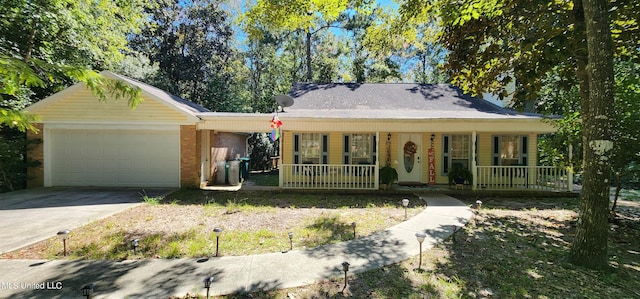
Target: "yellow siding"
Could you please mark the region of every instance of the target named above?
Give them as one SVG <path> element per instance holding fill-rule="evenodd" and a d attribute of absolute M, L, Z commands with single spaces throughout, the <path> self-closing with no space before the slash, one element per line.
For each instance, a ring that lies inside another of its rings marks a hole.
<path fill-rule="evenodd" d="M 179 123 L 187 121 L 187 116 L 177 111 L 162 103 L 147 97 L 143 97 L 144 101 L 138 105 L 135 109 L 131 109 L 126 100 L 122 100 L 116 101 L 112 99 L 105 101 L 100 101 L 88 90 L 80 88 L 77 92 L 71 93 L 46 105 L 44 105 L 34 113 L 40 116 L 43 122 L 60 121 L 86 121 L 95 122 L 118 121 L 150 122 L 157 123 Z"/>

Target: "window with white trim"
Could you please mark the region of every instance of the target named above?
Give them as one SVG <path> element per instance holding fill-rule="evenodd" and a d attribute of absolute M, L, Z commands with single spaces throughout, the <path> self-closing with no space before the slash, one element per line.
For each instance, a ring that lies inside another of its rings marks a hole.
<path fill-rule="evenodd" d="M 328 164 L 328 134 L 312 133 L 300 133 L 298 134 L 294 134 L 293 139 L 293 150 L 294 164 Z"/>
<path fill-rule="evenodd" d="M 528 136 L 510 135 L 501 135 L 499 136 L 493 136 L 493 165 L 498 166 L 528 165 Z"/>
<path fill-rule="evenodd" d="M 470 154 L 471 150 L 470 143 L 471 137 L 468 135 L 443 135 L 443 169 L 442 173 L 446 175 L 449 170 L 453 168 L 453 165 L 457 164 L 461 165 L 465 169 L 470 169 L 470 160 L 471 156 Z"/>
<path fill-rule="evenodd" d="M 347 134 L 343 135 L 343 164 L 375 164 L 377 158 L 376 147 L 376 136 L 373 134 L 356 133 L 352 134 Z"/>

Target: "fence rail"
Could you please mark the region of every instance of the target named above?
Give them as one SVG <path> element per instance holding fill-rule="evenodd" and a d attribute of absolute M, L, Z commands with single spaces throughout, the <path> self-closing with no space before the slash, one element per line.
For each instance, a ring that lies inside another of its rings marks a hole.
<path fill-rule="evenodd" d="M 477 171 L 476 180 L 474 183 L 477 189 L 485 190 L 514 190 L 523 189 L 553 191 L 572 191 L 571 184 L 572 179 L 571 175 L 567 169 L 550 166 L 477 166 Z"/>
<path fill-rule="evenodd" d="M 280 164 L 280 187 L 285 188 L 296 189 L 369 189 L 373 190 L 378 189 L 378 174 L 376 170 L 376 165 L 353 165 L 311 164 Z"/>

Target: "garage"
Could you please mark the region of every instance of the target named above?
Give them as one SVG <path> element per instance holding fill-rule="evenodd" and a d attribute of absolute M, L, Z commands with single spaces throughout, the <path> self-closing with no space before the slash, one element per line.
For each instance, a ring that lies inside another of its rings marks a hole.
<path fill-rule="evenodd" d="M 180 187 L 180 133 L 178 128 L 172 129 L 152 129 L 144 130 L 95 128 L 97 129 L 49 129 L 46 145 L 50 158 L 44 160 L 50 162 L 45 164 L 45 173 L 48 174 L 45 185 L 54 186 L 107 186 L 130 187 Z"/>

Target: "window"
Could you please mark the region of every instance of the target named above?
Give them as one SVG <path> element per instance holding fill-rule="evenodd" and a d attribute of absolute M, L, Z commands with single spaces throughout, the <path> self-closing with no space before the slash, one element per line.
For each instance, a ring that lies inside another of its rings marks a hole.
<path fill-rule="evenodd" d="M 493 165 L 500 166 L 527 165 L 528 161 L 527 147 L 528 147 L 528 136 L 506 135 L 501 136 L 493 136 Z"/>
<path fill-rule="evenodd" d="M 469 135 L 443 135 L 443 173 L 447 174 L 452 167 L 457 164 L 461 165 L 464 169 L 469 169 L 470 165 L 469 163 L 470 159 L 470 139 L 471 139 Z"/>
<path fill-rule="evenodd" d="M 301 133 L 293 135 L 294 141 L 293 143 L 294 147 L 293 151 L 294 159 L 293 164 L 328 164 L 328 135 L 317 133 Z"/>
<path fill-rule="evenodd" d="M 343 136 L 343 164 L 375 164 L 376 160 L 376 139 L 374 134 L 348 134 Z"/>

